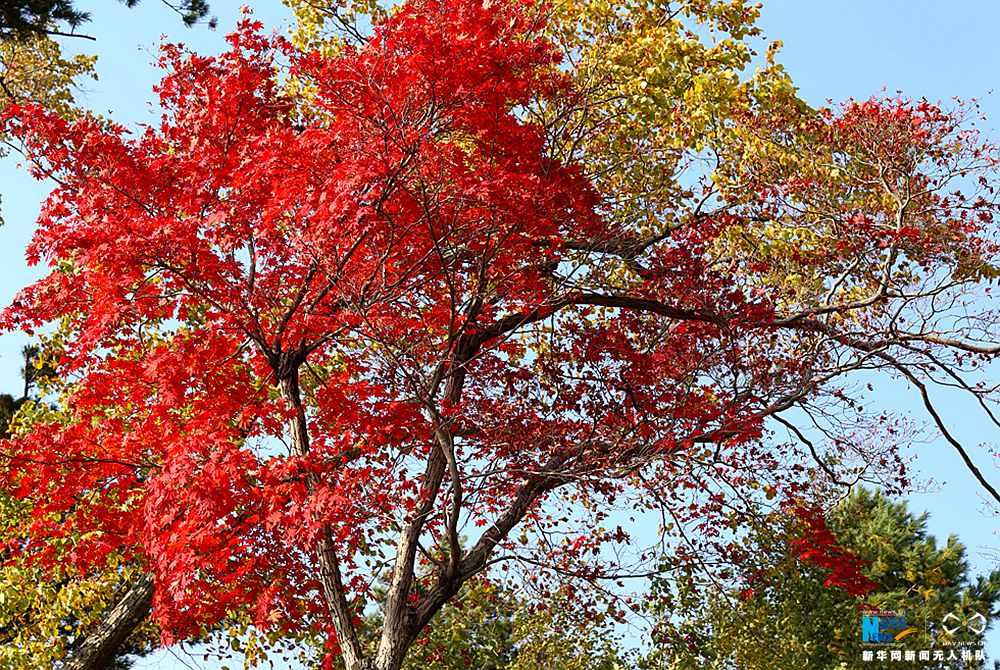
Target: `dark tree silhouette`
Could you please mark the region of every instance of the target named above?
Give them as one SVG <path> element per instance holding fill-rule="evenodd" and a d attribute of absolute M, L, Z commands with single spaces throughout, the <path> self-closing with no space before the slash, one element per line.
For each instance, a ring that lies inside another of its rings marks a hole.
<path fill-rule="evenodd" d="M 74 0 L 1 0 L 0 5 L 0 39 L 21 38 L 32 35 L 72 36 L 94 39 L 87 35 L 77 32 L 79 28 L 90 20 L 90 13 L 77 9 Z M 209 7 L 207 0 L 159 0 L 179 14 L 185 24 L 189 26 L 208 17 Z M 119 0 L 129 7 L 135 7 L 141 0 Z"/>
<path fill-rule="evenodd" d="M 44 378 L 51 373 L 51 366 L 40 362 L 40 348 L 36 345 L 27 345 L 22 350 L 23 361 L 22 374 L 23 385 L 21 397 L 16 397 L 10 394 L 0 394 L 0 439 L 9 437 L 10 423 L 18 409 L 26 402 Z"/>

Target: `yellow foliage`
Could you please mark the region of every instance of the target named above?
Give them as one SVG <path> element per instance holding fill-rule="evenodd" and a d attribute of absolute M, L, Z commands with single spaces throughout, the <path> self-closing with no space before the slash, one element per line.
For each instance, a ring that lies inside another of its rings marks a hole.
<path fill-rule="evenodd" d="M 10 40 L 0 41 L 0 108 L 12 103 L 37 103 L 66 115 L 72 114 L 74 101 L 73 92 L 75 79 L 84 76 L 93 76 L 93 67 L 97 57 L 88 55 L 79 55 L 69 58 L 64 56 L 58 43 L 46 37 L 37 37 L 26 40 Z"/>

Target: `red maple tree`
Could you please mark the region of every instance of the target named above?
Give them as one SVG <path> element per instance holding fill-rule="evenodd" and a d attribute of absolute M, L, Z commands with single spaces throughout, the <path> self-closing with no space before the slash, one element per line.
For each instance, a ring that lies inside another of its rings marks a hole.
<path fill-rule="evenodd" d="M 154 615 L 169 641 L 193 635 L 239 608 L 252 608 L 257 626 L 324 629 L 349 670 L 399 668 L 409 645 L 465 581 L 521 550 L 511 533 L 528 520 L 548 529 L 569 527 L 545 507 L 560 492 L 609 500 L 627 493 L 658 500 L 713 541 L 733 497 L 775 473 L 794 492 L 814 471 L 795 461 L 786 477 L 766 423 L 819 397 L 848 404 L 856 400 L 835 381 L 855 369 L 883 368 L 902 374 L 920 389 L 933 414 L 923 375 L 946 359 L 954 366 L 997 354 L 996 346 L 957 337 L 949 308 L 926 310 L 927 303 L 977 287 L 991 266 L 994 201 L 976 185 L 955 192 L 954 180 L 994 169 L 997 152 L 964 130 L 959 117 L 922 102 L 872 101 L 813 116 L 802 140 L 843 160 L 848 185 L 786 174 L 747 158 L 733 170 L 745 196 L 693 214 L 651 237 L 609 215 L 614 198 L 597 190 L 581 163 L 555 156 L 559 125 L 530 121 L 525 105 L 578 99 L 553 47 L 538 35 L 538 13 L 518 2 L 413 0 L 376 26 L 370 39 L 332 55 L 298 50 L 246 20 L 220 57 L 202 57 L 168 46 L 163 55 L 162 122 L 135 134 L 95 117 L 69 121 L 34 107 L 12 108 L 4 117 L 38 175 L 57 182 L 41 213 L 28 259 L 50 266 L 48 276 L 23 291 L 3 316 L 4 328 L 32 331 L 59 324 L 51 346 L 66 385 L 59 411 L 38 417 L 7 444 L 0 479 L 5 490 L 34 502 L 34 522 L 16 549 L 41 563 L 65 559 L 63 538 L 74 537 L 69 557 L 81 572 L 101 568 L 111 553 L 145 565 L 156 581 Z M 721 255 L 720 241 L 737 229 L 759 236 L 761 221 L 833 229 L 839 243 L 796 250 L 794 264 L 829 274 L 831 287 L 819 294 L 784 289 L 772 280 L 780 258 Z M 625 534 L 620 530 L 535 546 L 536 562 L 557 567 Z M 383 624 L 371 652 L 357 622 L 364 606 L 378 596 Z M 286 72 L 311 85 L 307 110 L 274 73 Z M 787 136 L 779 118 L 742 119 L 779 143 Z M 708 491 L 708 476 L 721 483 L 702 506 L 682 502 L 685 491 Z"/>

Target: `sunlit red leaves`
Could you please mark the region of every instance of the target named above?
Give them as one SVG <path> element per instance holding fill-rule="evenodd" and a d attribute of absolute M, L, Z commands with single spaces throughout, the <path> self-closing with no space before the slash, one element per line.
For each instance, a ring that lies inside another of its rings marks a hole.
<path fill-rule="evenodd" d="M 41 422 L 10 446 L 18 455 L 0 478 L 5 489 L 37 502 L 38 560 L 46 560 L 46 538 L 99 530 L 75 549 L 81 571 L 97 566 L 110 546 L 146 562 L 157 577 L 156 617 L 169 633 L 182 636 L 238 607 L 252 607 L 259 624 L 317 625 L 322 609 L 309 555 L 321 533 L 333 541 L 354 593 L 369 588 L 353 560 L 391 545 L 391 535 L 421 501 L 421 474 L 439 430 L 450 430 L 456 458 L 468 469 L 461 515 L 488 529 L 524 482 L 583 483 L 587 493 L 611 502 L 625 489 L 624 478 L 643 466 L 657 468 L 644 490 L 698 529 L 705 546 L 732 558 L 717 519 L 728 519 L 727 498 L 695 469 L 733 468 L 729 485 L 756 486 L 746 472 L 780 469 L 783 455 L 759 445 L 768 404 L 813 391 L 796 385 L 824 361 L 801 352 L 807 334 L 782 332 L 772 323 L 791 291 L 768 280 L 789 262 L 829 275 L 894 243 L 921 260 L 976 254 L 975 222 L 990 220 L 985 204 L 967 217 L 943 215 L 892 227 L 886 203 L 848 179 L 826 179 L 749 158 L 744 206 L 687 218 L 644 251 L 629 271 L 610 270 L 579 242 L 639 244 L 645 236 L 601 220 L 599 198 L 579 167 L 554 161 L 546 132 L 523 107 L 532 98 L 568 94 L 553 47 L 535 36 L 536 8 L 516 2 L 422 0 L 404 4 L 363 43 L 330 54 L 300 51 L 244 21 L 220 57 L 200 57 L 171 46 L 163 51 L 162 122 L 135 135 L 92 118 L 71 123 L 37 108 L 14 108 L 4 117 L 10 132 L 24 140 L 37 173 L 58 178 L 28 255 L 52 271 L 4 313 L 2 325 L 13 330 L 60 324 L 60 371 L 70 384 L 60 416 Z M 894 166 L 923 151 L 932 159 L 951 121 L 929 107 L 880 103 L 852 106 L 838 116 L 816 115 L 799 134 L 755 120 L 770 133 L 801 140 L 814 168 L 833 156 L 864 177 L 868 166 L 850 163 L 871 141 Z M 734 230 L 754 238 L 762 221 L 802 228 L 821 225 L 781 199 L 830 206 L 821 243 L 787 243 L 785 255 L 727 256 L 718 249 Z M 831 571 L 830 583 L 863 590 L 856 566 L 810 515 L 801 555 Z M 287 379 L 296 365 L 311 449 L 291 454 L 286 425 L 296 416 L 275 385 Z M 627 538 L 590 529 L 562 547 L 567 561 Z M 280 82 L 289 73 L 311 85 L 309 99 L 292 98 Z M 788 474 L 788 491 L 804 485 L 802 466 Z M 440 537 L 444 515 L 434 513 L 425 528 Z M 535 500 L 526 518 L 547 524 Z"/>
<path fill-rule="evenodd" d="M 173 45 L 163 48 L 162 122 L 131 137 L 124 129 L 91 118 L 70 123 L 37 107 L 13 109 L 3 117 L 9 131 L 24 140 L 36 174 L 59 180 L 40 217 L 28 260 L 50 265 L 51 275 L 23 292 L 3 316 L 6 328 L 32 329 L 57 320 L 63 327 L 60 373 L 73 376 L 64 416 L 40 424 L 16 442 L 17 458 L 4 472 L 6 489 L 36 502 L 37 560 L 56 560 L 43 538 L 79 534 L 74 556 L 81 571 L 97 568 L 110 548 L 144 560 L 157 576 L 156 617 L 169 636 L 182 636 L 242 605 L 251 605 L 264 626 L 276 617 L 309 625 L 315 590 L 307 556 L 320 531 L 330 534 L 350 571 L 352 558 L 393 511 L 413 507 L 417 494 L 411 473 L 395 468 L 400 450 L 428 450 L 431 430 L 408 385 L 414 371 L 432 366 L 449 336 L 547 298 L 542 266 L 564 231 L 598 226 L 592 192 L 577 171 L 545 157 L 541 129 L 524 122 L 513 107 L 564 87 L 551 45 L 528 38 L 535 13 L 517 3 L 423 2 L 404 7 L 376 30 L 368 45 L 333 56 L 298 52 L 246 20 L 229 39 L 231 50 L 217 57 L 194 56 Z M 313 445 L 308 456 L 282 456 L 281 438 L 289 413 L 270 388 L 280 351 L 309 349 Z M 310 124 L 299 122 L 274 73 L 281 66 L 317 85 Z M 494 295 L 465 323 L 457 322 L 449 302 L 488 286 Z M 404 358 L 382 358 L 373 343 L 408 343 Z"/>
<path fill-rule="evenodd" d="M 788 504 L 785 508 L 795 515 L 801 524 L 800 535 L 791 542 L 800 560 L 828 571 L 828 575 L 824 581 L 824 586 L 841 588 L 853 596 L 863 596 L 878 588 L 879 584 L 863 575 L 864 562 L 852 553 L 839 545 L 835 536 L 827 526 L 822 510 L 795 504 Z"/>

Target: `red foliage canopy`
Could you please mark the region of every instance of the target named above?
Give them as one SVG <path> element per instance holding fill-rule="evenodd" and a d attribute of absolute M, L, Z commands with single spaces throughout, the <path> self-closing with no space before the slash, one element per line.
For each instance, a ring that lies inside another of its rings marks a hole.
<path fill-rule="evenodd" d="M 777 471 L 781 455 L 766 448 L 764 420 L 818 394 L 840 374 L 874 362 L 908 371 L 891 346 L 938 351 L 954 344 L 893 322 L 912 303 L 890 271 L 874 297 L 803 304 L 769 280 L 774 263 L 719 257 L 721 234 L 762 220 L 796 221 L 824 184 L 757 173 L 746 182 L 751 203 L 725 203 L 649 240 L 615 220 L 580 165 L 553 159 L 554 127 L 530 120 L 526 105 L 576 96 L 527 4 L 421 0 L 404 4 L 363 44 L 332 56 L 300 51 L 245 21 L 218 58 L 164 48 L 161 123 L 135 134 L 93 117 L 69 121 L 34 107 L 8 110 L 5 125 L 23 141 L 36 174 L 58 182 L 41 214 L 28 257 L 52 271 L 21 294 L 2 318 L 7 330 L 61 326 L 52 346 L 67 387 L 58 412 L 39 417 L 8 446 L 0 484 L 34 503 L 35 520 L 21 549 L 43 563 L 59 559 L 52 538 L 73 537 L 70 559 L 82 571 L 100 568 L 111 551 L 146 565 L 156 575 L 156 619 L 171 636 L 186 636 L 237 607 L 252 607 L 259 625 L 324 625 L 328 614 L 342 644 L 360 655 L 351 625 L 354 597 L 370 593 L 373 573 L 386 579 L 385 623 L 411 639 L 460 585 L 508 546 L 508 536 L 554 489 L 573 486 L 612 495 L 628 482 L 655 497 L 704 488 L 692 470 L 741 466 L 725 482 L 739 490 Z M 992 201 L 926 196 L 920 218 L 896 227 L 853 196 L 828 203 L 844 246 L 800 254 L 797 263 L 878 278 L 884 254 L 930 267 L 929 277 L 984 261 Z M 955 127 L 953 118 L 929 107 L 873 102 L 815 120 L 814 135 L 846 156 L 871 151 L 892 166 L 894 184 L 942 188 L 945 157 L 933 154 Z M 309 84 L 308 106 L 286 92 L 276 69 Z M 717 491 L 710 504 L 722 514 L 727 503 Z M 458 534 L 479 528 L 464 547 Z M 894 304 L 872 317 L 871 305 Z"/>

